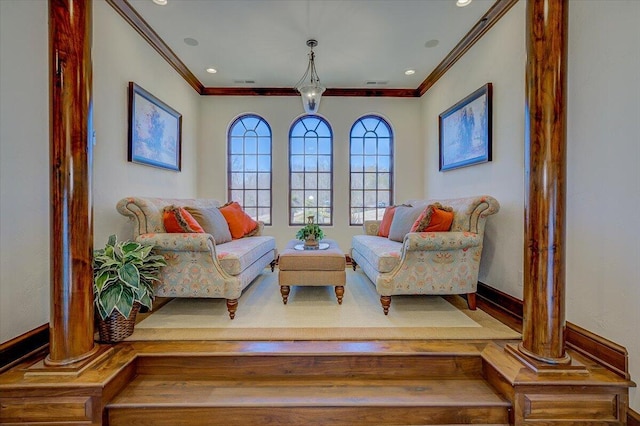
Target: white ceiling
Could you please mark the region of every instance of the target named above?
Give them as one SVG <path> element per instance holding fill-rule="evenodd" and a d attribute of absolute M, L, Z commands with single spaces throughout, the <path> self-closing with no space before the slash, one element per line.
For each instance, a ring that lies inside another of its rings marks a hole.
<path fill-rule="evenodd" d="M 316 67 L 323 85 L 332 88 L 417 88 L 420 84 L 487 11 L 496 0 L 475 0 L 467 7 L 457 7 L 454 0 L 171 0 L 164 6 L 157 6 L 150 0 L 128 0 L 131 4 L 200 81 L 206 87 L 293 87 L 304 73 L 308 62 L 306 39 L 317 38 Z M 184 38 L 193 38 L 200 43 L 196 46 L 186 45 Z M 427 48 L 424 44 L 430 40 L 439 40 L 437 47 Z M 366 81 L 389 81 L 386 85 L 367 85 Z M 413 76 L 406 76 L 403 71 L 410 68 L 417 70 Z M 236 80 L 254 80 L 255 84 L 237 83 Z M 217 74 L 206 73 L 208 67 L 217 68 Z"/>

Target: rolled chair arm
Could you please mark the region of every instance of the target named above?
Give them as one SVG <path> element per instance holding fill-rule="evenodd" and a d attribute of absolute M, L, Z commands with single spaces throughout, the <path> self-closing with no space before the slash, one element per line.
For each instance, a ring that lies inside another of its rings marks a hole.
<path fill-rule="evenodd" d="M 363 232 L 367 235 L 374 235 L 374 236 L 378 234 L 379 228 L 381 221 L 379 220 L 365 220 L 363 226 Z"/>
<path fill-rule="evenodd" d="M 264 229 L 265 225 L 263 221 L 256 221 L 258 222 L 258 226 L 256 232 L 253 236 L 262 236 L 263 234 Z"/>
<path fill-rule="evenodd" d="M 139 235 L 135 241 L 153 244 L 156 248 L 167 251 L 182 251 L 205 252 L 215 253 L 215 243 L 214 239 L 210 234 L 204 233 L 149 233 Z"/>
<path fill-rule="evenodd" d="M 482 243 L 482 238 L 479 234 L 468 232 L 418 232 L 414 233 L 408 233 L 405 237 L 403 244 L 403 249 L 407 251 L 421 251 L 432 250 L 441 251 L 465 249 L 473 247 L 479 247 Z"/>

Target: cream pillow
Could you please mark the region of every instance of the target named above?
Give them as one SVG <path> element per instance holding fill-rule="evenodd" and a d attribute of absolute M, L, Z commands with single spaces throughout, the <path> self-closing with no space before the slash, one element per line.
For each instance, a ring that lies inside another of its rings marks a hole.
<path fill-rule="evenodd" d="M 401 205 L 396 208 L 390 228 L 388 238 L 394 241 L 403 242 L 405 235 L 410 232 L 413 225 L 424 209 L 423 207 L 416 207 Z"/>
<path fill-rule="evenodd" d="M 198 222 L 205 232 L 212 235 L 217 245 L 231 241 L 232 239 L 228 224 L 218 207 L 201 208 L 189 207 L 184 207 L 195 219 Z"/>

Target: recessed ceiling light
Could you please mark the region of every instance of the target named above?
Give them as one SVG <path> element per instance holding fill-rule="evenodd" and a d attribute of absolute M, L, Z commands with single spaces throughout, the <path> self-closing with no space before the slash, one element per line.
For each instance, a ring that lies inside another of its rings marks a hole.
<path fill-rule="evenodd" d="M 183 39 L 184 43 L 190 46 L 197 46 L 199 43 L 196 39 L 188 37 Z"/>
<path fill-rule="evenodd" d="M 411 75 L 415 74 L 416 71 L 413 69 L 409 69 L 405 70 L 404 74 L 408 76 Z"/>
<path fill-rule="evenodd" d="M 217 70 L 214 68 L 207 68 L 206 70 L 208 73 L 213 74 L 217 73 Z"/>
<path fill-rule="evenodd" d="M 427 48 L 431 48 L 435 47 L 439 44 L 439 40 L 435 39 L 430 39 L 432 40 L 428 40 L 425 44 L 426 49 Z"/>
<path fill-rule="evenodd" d="M 457 0 L 456 3 L 456 4 L 458 7 L 462 7 L 466 6 L 470 4 L 472 0 Z"/>
<path fill-rule="evenodd" d="M 168 0 L 152 0 L 156 5 L 160 5 L 163 6 L 167 4 L 168 2 Z"/>

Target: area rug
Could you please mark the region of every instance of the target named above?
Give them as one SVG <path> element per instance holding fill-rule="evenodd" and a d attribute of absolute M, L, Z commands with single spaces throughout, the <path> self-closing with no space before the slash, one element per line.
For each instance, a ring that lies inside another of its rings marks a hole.
<path fill-rule="evenodd" d="M 333 287 L 292 286 L 287 305 L 283 304 L 278 285 L 277 272 L 264 271 L 241 296 L 235 319 L 229 320 L 225 301 L 221 299 L 203 299 L 187 298 L 175 299 L 167 303 L 137 324 L 133 335 L 129 337 L 128 341 L 149 340 L 315 340 L 462 339 L 520 339 L 519 334 L 481 310 L 469 311 L 463 298 L 456 296 L 393 296 L 389 316 L 384 315 L 374 285 L 362 272 L 348 270 L 343 304 L 338 306 Z"/>

